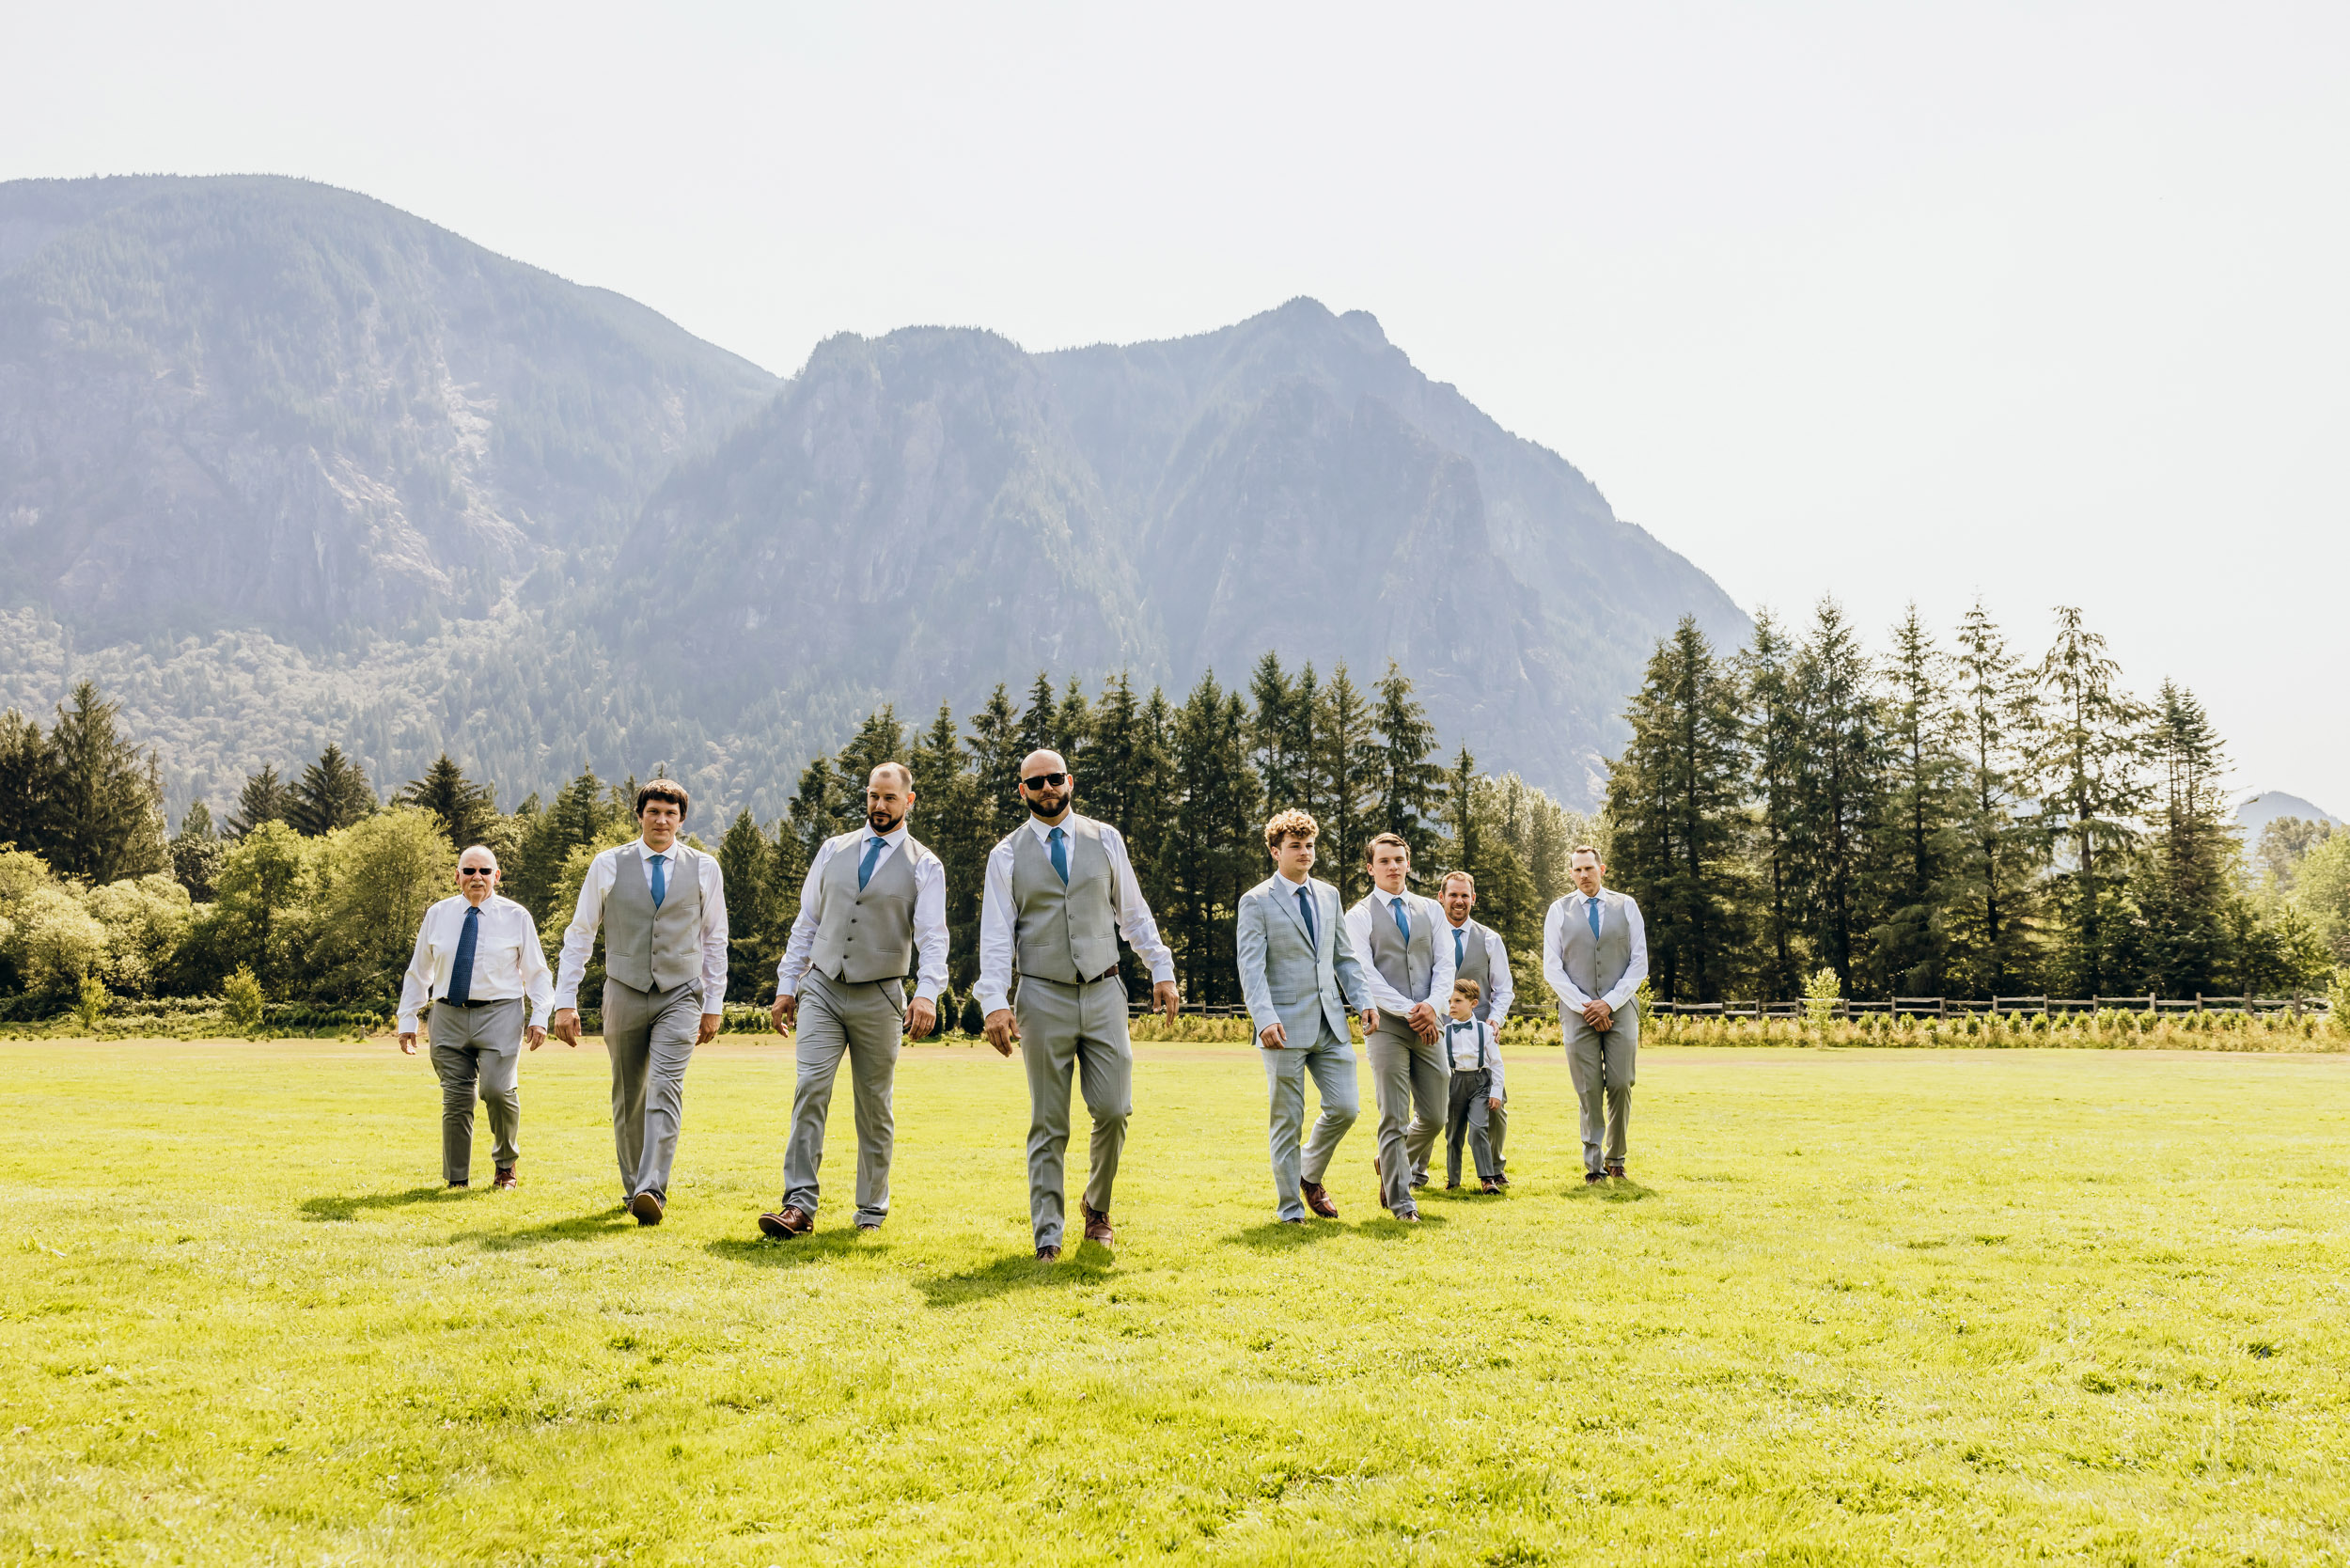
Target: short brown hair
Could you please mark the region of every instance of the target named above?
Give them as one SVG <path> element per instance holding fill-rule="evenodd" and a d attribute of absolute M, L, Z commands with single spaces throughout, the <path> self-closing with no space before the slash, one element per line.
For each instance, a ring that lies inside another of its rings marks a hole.
<path fill-rule="evenodd" d="M 1410 847 L 1407 841 L 1393 832 L 1384 832 L 1372 838 L 1366 846 L 1366 864 L 1370 863 L 1378 848 L 1383 845 L 1391 844 L 1402 849 L 1409 859 Z"/>
<path fill-rule="evenodd" d="M 1474 894 L 1476 886 L 1473 874 L 1465 870 L 1455 870 L 1447 873 L 1438 884 L 1440 891 L 1453 880 L 1457 879 L 1465 881 Z"/>
<path fill-rule="evenodd" d="M 1482 991 L 1479 982 L 1472 979 L 1460 978 L 1455 980 L 1453 988 L 1453 995 L 1465 995 L 1473 1002 L 1481 1000 Z"/>
<path fill-rule="evenodd" d="M 1604 862 L 1604 857 L 1596 847 L 1588 843 L 1575 845 L 1570 852 L 1570 861 L 1577 855 L 1588 853 L 1592 855 L 1595 860 Z"/>
<path fill-rule="evenodd" d="M 661 800 L 676 804 L 682 820 L 690 810 L 690 794 L 684 787 L 674 780 L 666 778 L 656 778 L 641 786 L 635 793 L 634 812 L 640 819 L 649 801 Z"/>
<path fill-rule="evenodd" d="M 1284 839 L 1293 837 L 1309 841 L 1317 839 L 1319 831 L 1316 820 L 1304 810 L 1292 808 L 1275 814 L 1265 824 L 1264 833 L 1268 855 L 1277 855 Z"/>

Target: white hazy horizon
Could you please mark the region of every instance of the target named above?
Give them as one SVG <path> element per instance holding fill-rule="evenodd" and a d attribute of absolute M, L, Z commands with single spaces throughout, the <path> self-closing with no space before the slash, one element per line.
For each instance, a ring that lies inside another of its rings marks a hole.
<path fill-rule="evenodd" d="M 709 339 L 787 375 L 824 336 L 927 323 L 986 326 L 1035 350 L 1208 331 L 1307 293 L 1335 310 L 1368 309 L 1422 368 L 1585 471 L 1619 510 L 1712 573 L 1741 604 L 1799 622 L 1828 593 L 1877 641 L 1912 599 L 1942 633 L 1980 596 L 2027 659 L 2044 648 L 2054 604 L 2079 604 L 2142 694 L 2173 678 L 2201 696 L 2231 745 L 2235 796 L 2274 789 L 2350 809 L 2338 601 L 2350 576 L 2350 478 L 2339 455 L 2350 419 L 2350 9 L 2320 5 L 1665 6 L 1190 8 L 1167 15 L 1102 8 L 822 9 L 799 5 L 706 5 L 684 16 L 604 5 L 317 8 L 270 1 L 207 17 L 180 7 L 96 3 L 19 15 L 0 71 L 0 179 L 141 172 L 293 174 L 368 193 L 519 259 L 632 296 Z"/>

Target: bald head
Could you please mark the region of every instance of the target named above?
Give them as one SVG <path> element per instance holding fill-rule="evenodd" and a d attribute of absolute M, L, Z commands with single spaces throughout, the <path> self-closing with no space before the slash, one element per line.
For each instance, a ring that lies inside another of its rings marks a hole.
<path fill-rule="evenodd" d="M 1041 749 L 1031 752 L 1021 763 L 1019 793 L 1034 817 L 1048 823 L 1058 823 L 1068 814 L 1075 784 L 1066 760 L 1058 751 Z"/>

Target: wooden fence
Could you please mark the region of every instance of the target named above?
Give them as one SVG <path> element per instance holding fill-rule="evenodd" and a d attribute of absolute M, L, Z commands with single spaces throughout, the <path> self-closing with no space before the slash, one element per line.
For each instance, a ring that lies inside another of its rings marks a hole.
<path fill-rule="evenodd" d="M 1876 1014 L 1944 1019 L 1974 1015 L 2065 1014 L 2115 1011 L 2154 1014 L 2203 1012 L 2326 1014 L 2330 1011 L 2325 996 L 2307 995 L 2280 996 L 2196 995 L 2188 999 L 2142 995 L 2064 999 L 2046 996 L 2012 996 L 1989 998 L 1901 997 L 1872 1002 L 1837 998 L 1826 1004 L 1828 1016 L 1842 1019 Z M 1705 1003 L 1649 1001 L 1647 1011 L 1659 1015 L 1760 1019 L 1806 1017 L 1810 1004 L 1803 1000 L 1773 1001 L 1759 999 Z M 1214 1018 L 1246 1016 L 1246 1008 L 1239 1004 L 1187 1005 L 1185 1015 Z M 1556 1006 L 1519 1001 L 1511 1008 L 1511 1017 L 1555 1019 Z M 1148 1006 L 1137 1002 L 1129 1008 L 1136 1018 L 1150 1012 Z"/>

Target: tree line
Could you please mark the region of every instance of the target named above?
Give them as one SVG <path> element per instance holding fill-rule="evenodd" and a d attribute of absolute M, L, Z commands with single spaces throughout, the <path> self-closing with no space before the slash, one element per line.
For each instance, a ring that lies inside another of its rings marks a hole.
<path fill-rule="evenodd" d="M 1646 917 L 1655 994 L 1669 1000 L 1793 999 L 1824 969 L 1852 997 L 2243 994 L 2322 990 L 2334 964 L 2350 960 L 2350 846 L 2307 823 L 2273 829 L 2248 858 L 2224 792 L 2225 745 L 2191 691 L 2166 681 L 2150 700 L 2130 693 L 2106 643 L 2073 607 L 2059 609 L 2054 641 L 2036 660 L 2018 653 L 1979 604 L 1943 645 L 1910 608 L 1876 656 L 1835 601 L 1824 600 L 1800 628 L 1762 614 L 1747 647 L 1722 654 L 1688 619 L 1656 648 L 1626 714 L 1633 735 L 1609 776 L 1614 880 L 1639 897 Z"/>
<path fill-rule="evenodd" d="M 1344 667 L 1291 669 L 1268 652 L 1241 689 L 1207 674 L 1179 698 L 1115 675 L 1092 688 L 1042 671 L 1022 696 L 1002 685 L 961 721 L 944 704 L 927 724 L 908 725 L 888 706 L 868 715 L 845 745 L 805 765 L 781 817 L 688 823 L 726 872 L 731 938 L 729 996 L 766 1000 L 811 857 L 825 838 L 862 823 L 864 779 L 878 761 L 902 760 L 915 775 L 914 831 L 947 865 L 952 984 L 960 995 L 976 980 L 979 904 L 986 852 L 1024 816 L 1014 788 L 1020 760 L 1038 747 L 1061 751 L 1078 780 L 1078 808 L 1122 832 L 1188 997 L 1201 1005 L 1237 1002 L 1231 931 L 1239 895 L 1267 873 L 1261 825 L 1273 809 L 1303 806 L 1324 824 L 1322 872 L 1351 899 L 1368 890 L 1363 847 L 1379 832 L 1405 837 L 1424 889 L 1453 868 L 1478 877 L 1481 915 L 1523 952 L 1536 947 L 1546 904 L 1567 887 L 1570 850 L 1606 829 L 1512 775 L 1486 775 L 1464 747 L 1445 760 L 1434 723 L 1393 665 L 1366 689 Z M 0 783 L 38 776 L 40 787 L 8 794 L 0 837 L 0 986 L 34 1001 L 70 995 L 87 978 L 129 995 L 211 995 L 238 968 L 248 969 L 269 998 L 388 1006 L 424 905 L 446 893 L 458 849 L 480 841 L 499 854 L 506 893 L 530 908 L 552 952 L 593 854 L 633 837 L 634 779 L 609 783 L 587 770 L 553 795 L 500 811 L 494 788 L 445 755 L 386 800 L 337 745 L 296 771 L 266 767 L 249 776 L 220 820 L 199 800 L 166 838 L 156 763 L 118 730 L 117 710 L 85 682 L 49 730 L 13 712 L 0 718 Z"/>

